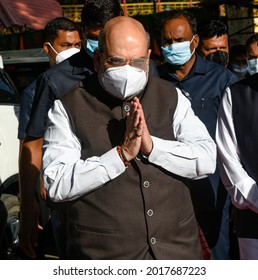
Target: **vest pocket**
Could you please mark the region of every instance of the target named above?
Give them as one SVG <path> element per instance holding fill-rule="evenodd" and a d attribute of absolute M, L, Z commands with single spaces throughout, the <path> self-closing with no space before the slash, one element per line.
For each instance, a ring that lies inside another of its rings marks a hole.
<path fill-rule="evenodd" d="M 100 228 L 87 226 L 77 225 L 73 225 L 74 230 L 84 232 L 94 233 L 99 234 L 103 234 L 112 235 L 116 234 L 116 231 L 111 229 Z"/>

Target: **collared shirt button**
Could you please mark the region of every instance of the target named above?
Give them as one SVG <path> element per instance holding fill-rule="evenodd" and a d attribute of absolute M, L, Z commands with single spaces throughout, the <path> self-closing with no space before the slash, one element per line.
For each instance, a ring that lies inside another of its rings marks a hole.
<path fill-rule="evenodd" d="M 130 107 L 127 103 L 124 107 L 125 112 L 129 112 L 130 111 Z"/>
<path fill-rule="evenodd" d="M 157 240 L 156 239 L 155 237 L 151 237 L 150 242 L 152 243 L 150 244 L 155 244 Z"/>
<path fill-rule="evenodd" d="M 144 181 L 143 184 L 144 188 L 148 188 L 150 186 L 150 182 L 148 181 Z"/>
<path fill-rule="evenodd" d="M 153 214 L 154 213 L 152 209 L 150 209 L 147 211 L 147 215 L 151 217 Z"/>

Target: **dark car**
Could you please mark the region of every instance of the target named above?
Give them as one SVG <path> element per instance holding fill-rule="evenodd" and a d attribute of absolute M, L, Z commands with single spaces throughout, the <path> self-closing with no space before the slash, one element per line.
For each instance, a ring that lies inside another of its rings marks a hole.
<path fill-rule="evenodd" d="M 1 157 L 0 166 L 0 258 L 9 258 L 13 253 L 18 244 L 19 218 L 19 202 L 18 195 L 19 191 L 18 178 L 18 167 L 19 145 L 19 141 L 17 138 L 18 120 L 19 110 L 19 101 L 20 97 L 19 93 L 11 79 L 4 69 L 1 56 L 0 57 L 0 159 Z"/>
<path fill-rule="evenodd" d="M 0 259 L 27 259 L 19 250 L 19 192 L 18 171 L 19 149 L 20 142 L 17 137 L 18 133 L 18 121 L 20 106 L 20 94 L 25 87 L 39 75 L 48 68 L 49 63 L 49 59 L 42 49 L 30 49 L 26 50 L 6 51 L 0 52 L 0 159 L 1 157 L 0 166 Z M 49 210 L 44 203 L 40 203 L 40 211 L 42 216 L 48 218 L 42 231 L 41 234 L 46 242 L 44 242 L 43 254 L 42 258 L 56 258 L 56 250 L 53 238 Z"/>

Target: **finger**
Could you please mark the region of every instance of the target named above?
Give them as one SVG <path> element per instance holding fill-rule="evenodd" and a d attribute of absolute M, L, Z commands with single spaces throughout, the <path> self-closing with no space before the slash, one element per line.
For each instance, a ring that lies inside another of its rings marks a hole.
<path fill-rule="evenodd" d="M 135 97 L 134 96 L 133 102 L 137 104 L 140 104 L 140 102 L 139 98 Z"/>
<path fill-rule="evenodd" d="M 43 225 L 42 227 L 39 223 L 38 225 L 38 229 L 41 230 L 43 230 Z"/>
<path fill-rule="evenodd" d="M 127 133 L 129 134 L 133 132 L 134 132 L 134 128 L 137 127 L 137 126 L 139 122 L 140 115 L 140 111 L 136 108 L 138 106 L 133 106 L 136 104 L 132 105 L 132 107 L 127 119 L 126 122 Z"/>
<path fill-rule="evenodd" d="M 137 125 L 137 126 L 134 127 L 134 131 L 135 137 L 141 137 L 143 132 L 143 123 L 141 119 L 139 117 L 139 121 Z"/>
<path fill-rule="evenodd" d="M 142 133 L 143 128 L 143 124 L 142 119 L 144 120 L 144 116 L 142 107 L 138 99 L 137 108 L 135 115 L 134 130 L 138 135 Z"/>
<path fill-rule="evenodd" d="M 134 128 L 138 128 L 139 123 L 140 119 L 141 113 L 140 109 L 137 109 L 134 114 L 133 126 L 133 130 Z"/>

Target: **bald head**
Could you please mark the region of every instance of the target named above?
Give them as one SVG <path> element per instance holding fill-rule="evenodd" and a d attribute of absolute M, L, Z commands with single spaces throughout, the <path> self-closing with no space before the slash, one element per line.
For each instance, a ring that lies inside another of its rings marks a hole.
<path fill-rule="evenodd" d="M 148 80 L 150 50 L 148 50 L 148 36 L 140 22 L 128 17 L 123 16 L 121 17 L 117 17 L 112 19 L 105 24 L 104 28 L 99 37 L 99 48 L 94 53 L 94 66 L 95 70 L 98 74 L 99 81 L 103 88 L 110 94 L 120 99 L 129 99 L 143 91 Z"/>
<path fill-rule="evenodd" d="M 124 16 L 120 16 L 112 19 L 107 22 L 100 36 L 99 41 L 99 47 L 101 52 L 106 53 L 110 56 L 115 56 L 122 57 L 130 59 L 138 57 L 146 56 L 148 51 L 149 43 L 148 37 L 146 32 L 144 28 L 140 22 L 132 18 Z"/>

